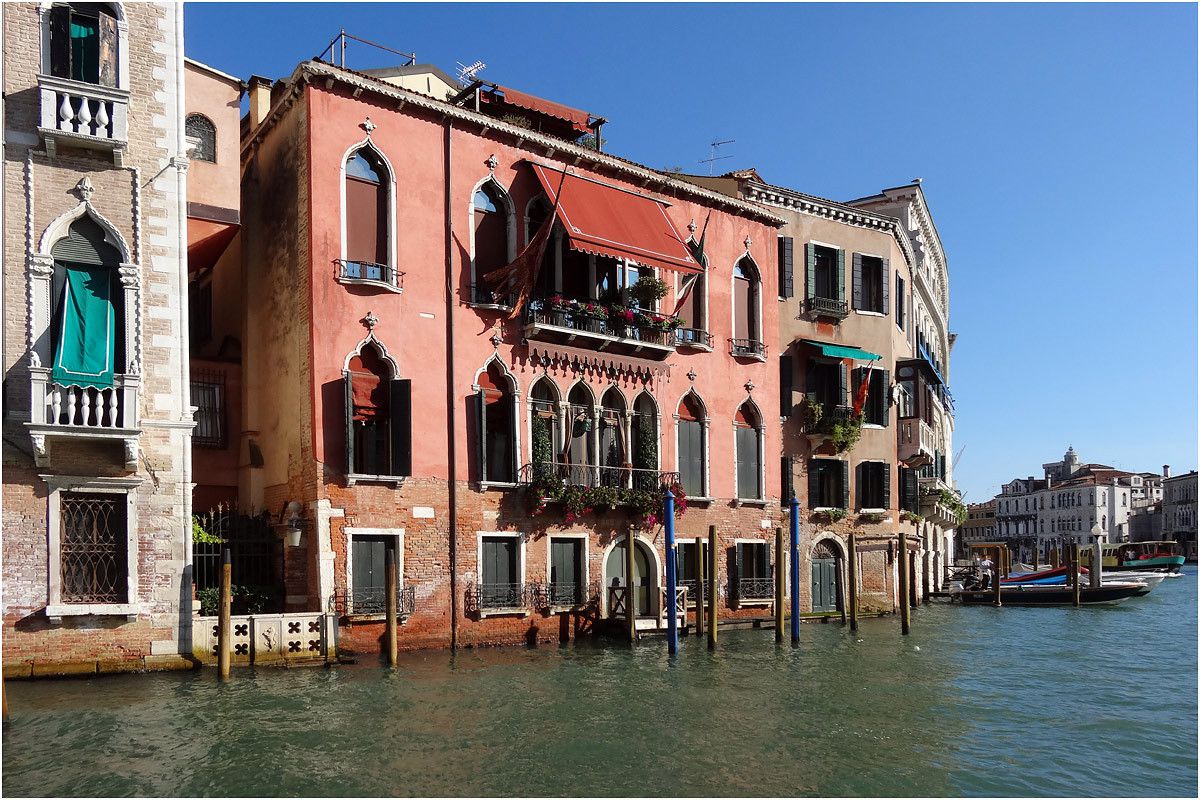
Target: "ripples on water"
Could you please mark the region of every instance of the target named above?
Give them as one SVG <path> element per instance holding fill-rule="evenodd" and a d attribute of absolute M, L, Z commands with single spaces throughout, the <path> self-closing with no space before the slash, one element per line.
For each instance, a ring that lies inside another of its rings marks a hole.
<path fill-rule="evenodd" d="M 805 625 L 800 648 L 777 647 L 769 630 L 722 632 L 715 654 L 696 639 L 684 639 L 676 662 L 669 664 L 662 639 L 628 648 L 592 645 L 410 654 L 392 675 L 372 664 L 332 669 L 238 670 L 229 685 L 218 685 L 214 671 L 7 684 L 11 715 L 3 735 L 3 788 L 5 795 L 682 795 L 872 795 L 876 796 L 1029 795 L 1197 796 L 1196 571 L 1189 566 L 1186 577 L 1166 581 L 1148 596 L 1114 608 L 1002 609 L 931 605 L 915 611 L 912 636 L 901 638 L 896 619 L 864 620 L 857 638 L 838 625 Z"/>

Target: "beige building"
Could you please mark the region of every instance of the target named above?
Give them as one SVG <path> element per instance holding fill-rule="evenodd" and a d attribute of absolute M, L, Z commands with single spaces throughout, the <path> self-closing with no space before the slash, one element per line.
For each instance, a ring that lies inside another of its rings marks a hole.
<path fill-rule="evenodd" d="M 189 159 L 183 124 L 183 13 L 181 4 L 25 2 L 0 6 L 3 40 L 3 267 L 4 282 L 3 607 L 5 675 L 105 671 L 187 664 L 177 654 L 190 652 L 190 442 L 193 423 L 188 398 L 185 202 Z"/>
<path fill-rule="evenodd" d="M 763 204 L 788 222 L 778 233 L 780 416 L 783 426 L 783 497 L 795 494 L 803 510 L 802 574 L 813 576 L 801 601 L 805 608 L 820 608 L 825 593 L 822 560 L 832 557 L 844 582 L 845 534 L 856 532 L 863 554 L 860 592 L 894 603 L 896 568 L 890 547 L 902 533 L 910 538 L 918 596 L 940 588 L 944 565 L 952 561 L 959 498 L 948 470 L 953 409 L 945 385 L 945 363 L 934 359 L 924 337 L 936 329 L 927 309 L 935 297 L 946 298 L 921 282 L 945 287 L 944 260 L 919 185 L 913 184 L 847 205 L 765 183 L 754 170 L 745 170 L 714 178 L 692 177 L 694 182 Z M 868 381 L 859 428 L 853 414 L 863 380 Z M 941 320 L 949 310 L 941 304 Z"/>

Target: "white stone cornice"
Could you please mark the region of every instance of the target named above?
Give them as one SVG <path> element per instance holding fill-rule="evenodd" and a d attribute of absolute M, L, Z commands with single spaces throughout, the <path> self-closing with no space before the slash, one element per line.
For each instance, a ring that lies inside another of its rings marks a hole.
<path fill-rule="evenodd" d="M 784 220 L 768 212 L 760 206 L 673 178 L 631 161 L 513 125 L 495 118 L 361 75 L 315 60 L 300 63 L 289 79 L 295 86 L 291 95 L 299 91 L 299 82 L 315 81 L 317 77 L 327 79 L 321 85 L 330 88 L 329 80 L 339 81 L 351 87 L 440 114 L 447 118 L 473 123 L 490 130 L 507 134 L 517 140 L 516 146 L 535 145 L 555 154 L 562 160 L 573 158 L 586 162 L 590 168 L 600 167 L 614 170 L 628 180 L 641 181 L 648 185 L 656 184 L 655 190 L 663 192 L 671 191 L 758 219 L 778 227 L 784 225 Z M 257 145 L 264 133 L 273 126 L 283 109 L 284 102 L 279 101 L 264 121 L 242 144 L 243 162 Z"/>

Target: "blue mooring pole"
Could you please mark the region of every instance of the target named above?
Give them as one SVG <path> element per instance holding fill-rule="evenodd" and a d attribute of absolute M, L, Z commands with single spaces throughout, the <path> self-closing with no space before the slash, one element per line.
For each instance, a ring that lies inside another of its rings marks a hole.
<path fill-rule="evenodd" d="M 790 627 L 792 644 L 798 644 L 800 637 L 800 584 L 799 541 L 800 537 L 799 504 L 797 498 L 793 495 L 790 505 L 790 549 L 791 583 L 791 616 Z"/>
<path fill-rule="evenodd" d="M 674 495 L 669 489 L 665 495 L 664 523 L 666 544 L 666 580 L 667 584 L 666 601 L 668 616 L 667 621 L 668 625 L 667 632 L 669 655 L 676 655 L 678 647 L 678 622 L 676 604 L 676 567 Z"/>

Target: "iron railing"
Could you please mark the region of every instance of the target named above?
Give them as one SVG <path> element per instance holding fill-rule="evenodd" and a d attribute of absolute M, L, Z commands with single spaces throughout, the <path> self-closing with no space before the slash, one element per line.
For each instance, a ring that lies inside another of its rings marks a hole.
<path fill-rule="evenodd" d="M 125 495 L 76 493 L 70 492 L 63 495 L 60 505 L 60 553 L 61 597 L 63 603 L 123 603 L 127 601 L 128 583 L 126 500 Z"/>
<path fill-rule="evenodd" d="M 516 300 L 513 294 L 494 291 L 485 284 L 474 283 L 469 286 L 469 302 L 474 305 L 492 306 L 505 309 L 511 309 Z"/>
<path fill-rule="evenodd" d="M 735 338 L 728 339 L 730 347 L 730 355 L 737 357 L 742 357 L 765 358 L 766 354 L 766 348 L 765 344 L 755 339 Z"/>
<path fill-rule="evenodd" d="M 222 550 L 229 548 L 231 555 L 231 581 L 234 586 L 267 588 L 268 594 L 283 596 L 281 544 L 273 534 L 266 514 L 243 514 L 225 506 L 218 506 L 212 510 L 194 515 L 194 521 L 205 532 L 222 540 L 218 542 L 192 542 L 193 582 L 196 590 L 215 589 L 221 584 Z"/>
<path fill-rule="evenodd" d="M 359 587 L 351 589 L 337 589 L 330 599 L 329 610 L 341 616 L 354 615 L 382 615 L 386 613 L 386 590 L 380 586 L 367 588 Z M 398 606 L 398 618 L 403 622 L 415 612 L 415 586 L 397 588 Z"/>
<path fill-rule="evenodd" d="M 534 583 L 478 583 L 468 587 L 465 605 L 467 611 L 471 613 L 499 610 L 517 610 L 544 607 L 542 599 L 543 591 L 541 585 Z"/>
<path fill-rule="evenodd" d="M 334 261 L 338 266 L 338 279 L 353 281 L 362 280 L 383 283 L 399 288 L 403 288 L 403 278 L 405 273 L 395 270 L 389 265 L 370 262 L 339 259 Z"/>
<path fill-rule="evenodd" d="M 519 472 L 518 483 L 527 485 L 537 483 L 566 486 L 603 487 L 652 490 L 664 486 L 671 486 L 679 482 L 679 473 L 623 466 L 604 466 L 554 461 L 523 465 Z"/>
<path fill-rule="evenodd" d="M 575 606 L 581 606 L 599 599 L 599 582 L 594 582 L 585 584 L 576 582 L 551 582 L 546 584 L 539 599 L 538 608 L 545 608 Z"/>
<path fill-rule="evenodd" d="M 848 304 L 843 300 L 816 296 L 808 298 L 807 303 L 809 312 L 815 315 L 820 316 L 843 318 L 847 317 L 849 313 Z"/>
<path fill-rule="evenodd" d="M 736 583 L 737 599 L 742 601 L 755 600 L 771 600 L 774 593 L 774 582 L 772 578 L 744 577 L 738 579 Z"/>
<path fill-rule="evenodd" d="M 634 341 L 672 349 L 676 341 L 675 331 L 645 324 L 621 323 L 608 318 L 564 308 L 558 308 L 551 306 L 543 300 L 533 300 L 526 306 L 526 324 L 555 327 L 578 332 Z M 649 316 L 660 317 L 660 315 L 641 312 Z"/>
<path fill-rule="evenodd" d="M 711 349 L 713 345 L 713 338 L 712 334 L 703 329 L 695 328 L 686 328 L 682 327 L 675 330 L 675 338 L 677 346 L 702 346 Z"/>

